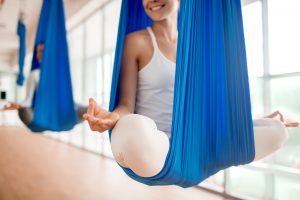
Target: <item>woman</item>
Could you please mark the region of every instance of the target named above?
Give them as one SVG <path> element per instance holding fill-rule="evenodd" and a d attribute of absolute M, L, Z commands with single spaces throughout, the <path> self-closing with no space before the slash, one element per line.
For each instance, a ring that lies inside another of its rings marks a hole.
<path fill-rule="evenodd" d="M 6 104 L 2 110 L 18 110 L 18 113 L 21 120 L 25 125 L 30 125 L 33 119 L 33 111 L 31 107 L 34 95 L 35 92 L 38 86 L 40 77 L 40 67 L 35 67 L 30 73 L 26 83 L 26 94 L 25 99 L 21 103 L 11 102 L 7 105 Z M 38 63 L 38 66 L 40 66 L 42 62 L 42 60 L 44 49 L 44 44 L 40 42 L 37 46 L 36 51 L 36 59 Z M 82 116 L 87 110 L 87 106 L 76 105 L 76 109 L 77 113 L 78 123 L 83 121 Z"/>
<path fill-rule="evenodd" d="M 145 177 L 149 177 L 155 175 L 160 172 L 163 167 L 169 147 L 169 140 L 171 129 L 172 119 L 176 53 L 177 41 L 178 36 L 177 27 L 177 19 L 180 2 L 179 0 L 143 0 L 143 5 L 146 13 L 154 22 L 152 26 L 144 30 L 131 33 L 126 36 L 121 67 L 120 80 L 120 97 L 117 108 L 111 113 L 97 106 L 94 100 L 90 99 L 88 111 L 84 116 L 93 131 L 103 132 L 109 129 L 113 129 L 111 141 L 112 151 L 117 162 L 124 167 L 129 168 L 138 175 Z M 255 160 L 263 158 L 281 147 L 287 138 L 287 132 L 283 123 L 278 120 L 272 119 L 259 119 L 254 121 L 255 146 L 256 150 Z"/>

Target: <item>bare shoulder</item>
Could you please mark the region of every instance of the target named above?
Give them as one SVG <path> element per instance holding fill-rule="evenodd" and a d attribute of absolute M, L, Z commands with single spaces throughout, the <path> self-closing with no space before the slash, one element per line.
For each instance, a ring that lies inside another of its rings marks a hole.
<path fill-rule="evenodd" d="M 145 47 L 149 46 L 149 42 L 151 41 L 151 38 L 150 38 L 148 33 L 146 29 L 145 29 L 143 30 L 142 30 L 130 33 L 126 35 L 125 42 L 125 47 L 128 51 L 129 50 L 139 53 L 137 52 L 141 52 L 141 50 L 145 51 Z"/>

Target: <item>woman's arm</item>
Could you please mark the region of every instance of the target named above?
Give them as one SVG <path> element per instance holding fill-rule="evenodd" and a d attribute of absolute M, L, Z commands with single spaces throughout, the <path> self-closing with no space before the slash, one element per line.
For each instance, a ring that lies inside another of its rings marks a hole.
<path fill-rule="evenodd" d="M 135 106 L 136 92 L 138 69 L 139 44 L 134 34 L 130 34 L 126 37 L 124 46 L 122 62 L 121 66 L 119 88 L 120 86 L 119 97 L 120 95 L 119 103 L 115 110 L 112 112 L 117 114 L 121 117 L 128 114 L 134 113 Z"/>
<path fill-rule="evenodd" d="M 92 99 L 90 99 L 89 107 L 87 113 L 83 117 L 88 121 L 90 126 L 93 131 L 103 132 L 114 127 L 117 122 L 122 116 L 134 113 L 135 106 L 136 90 L 138 71 L 138 60 L 142 45 L 137 36 L 136 38 L 136 34 L 130 34 L 126 37 L 125 41 L 121 66 L 119 87 L 120 87 L 119 95 L 120 97 L 117 108 L 113 112 L 109 112 L 97 106 L 95 101 Z"/>

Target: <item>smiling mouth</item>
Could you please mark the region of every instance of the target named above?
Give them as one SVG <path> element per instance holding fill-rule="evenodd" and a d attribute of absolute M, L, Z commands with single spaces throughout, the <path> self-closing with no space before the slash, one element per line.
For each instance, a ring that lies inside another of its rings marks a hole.
<path fill-rule="evenodd" d="M 159 11 L 166 6 L 165 5 L 165 4 L 161 5 L 155 6 L 149 9 L 152 11 Z"/>

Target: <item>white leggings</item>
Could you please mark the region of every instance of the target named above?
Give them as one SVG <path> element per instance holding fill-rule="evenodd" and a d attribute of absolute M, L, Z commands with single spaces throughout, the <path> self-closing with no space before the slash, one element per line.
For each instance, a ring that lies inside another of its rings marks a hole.
<path fill-rule="evenodd" d="M 120 119 L 114 128 L 112 132 L 111 145 L 113 154 L 116 161 L 122 166 L 130 169 L 138 175 L 145 177 L 153 176 L 160 172 L 163 167 L 169 148 L 169 139 L 167 135 L 161 131 L 158 130 L 154 121 L 147 117 L 135 114 L 129 114 Z M 275 119 L 264 118 L 253 120 L 254 129 L 255 149 L 256 154 L 254 160 L 258 160 L 276 151 L 284 144 L 287 139 L 287 130 L 282 122 Z"/>

